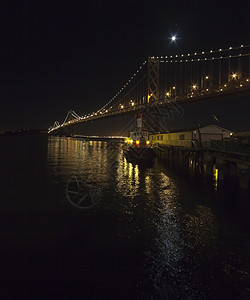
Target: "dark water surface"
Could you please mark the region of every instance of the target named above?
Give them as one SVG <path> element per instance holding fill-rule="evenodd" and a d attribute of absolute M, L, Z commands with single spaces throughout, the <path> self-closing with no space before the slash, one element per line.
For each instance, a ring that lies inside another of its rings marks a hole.
<path fill-rule="evenodd" d="M 199 177 L 185 175 L 169 170 L 161 163 L 156 161 L 153 167 L 144 168 L 132 165 L 123 156 L 120 146 L 103 142 L 84 141 L 67 138 L 6 137 L 0 140 L 0 174 L 1 269 L 1 295 L 6 299 L 45 299 L 49 298 L 70 299 L 248 299 L 250 295 L 250 284 L 249 273 L 250 267 L 249 210 L 250 206 L 249 193 L 230 186 L 222 186 L 216 182 L 208 182 Z M 75 197 L 71 183 L 77 182 L 81 186 L 93 188 L 89 195 L 81 204 Z M 93 209 L 83 210 L 84 201 L 92 198 L 99 201 Z"/>

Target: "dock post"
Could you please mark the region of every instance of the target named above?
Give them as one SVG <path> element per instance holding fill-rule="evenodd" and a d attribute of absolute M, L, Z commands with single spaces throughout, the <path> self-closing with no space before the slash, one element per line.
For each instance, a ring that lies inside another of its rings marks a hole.
<path fill-rule="evenodd" d="M 238 173 L 237 171 L 238 175 L 239 184 L 241 188 L 248 189 L 250 186 L 250 170 L 248 166 L 247 165 L 238 163 L 237 165 Z"/>

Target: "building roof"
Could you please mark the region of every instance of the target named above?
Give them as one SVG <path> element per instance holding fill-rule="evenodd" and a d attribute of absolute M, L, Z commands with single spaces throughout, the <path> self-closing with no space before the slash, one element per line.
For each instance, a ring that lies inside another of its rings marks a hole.
<path fill-rule="evenodd" d="M 209 125 L 205 125 L 197 127 L 182 128 L 170 130 L 167 132 L 166 133 L 184 132 L 188 132 L 196 130 L 199 128 L 199 129 L 212 126 L 215 127 L 216 127 L 224 131 L 231 132 L 232 132 L 231 130 L 227 129 L 224 128 L 214 124 L 207 124 Z"/>

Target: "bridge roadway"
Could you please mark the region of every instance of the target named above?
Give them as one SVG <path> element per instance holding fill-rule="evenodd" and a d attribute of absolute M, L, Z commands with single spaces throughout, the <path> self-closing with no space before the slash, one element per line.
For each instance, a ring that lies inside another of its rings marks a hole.
<path fill-rule="evenodd" d="M 193 127 L 195 122 L 202 124 L 209 124 L 214 122 L 212 116 L 215 114 L 219 120 L 218 125 L 229 129 L 233 131 L 250 131 L 249 116 L 249 100 L 250 83 L 234 90 L 228 90 L 221 92 L 213 93 L 202 95 L 194 95 L 197 97 L 183 98 L 178 98 L 174 101 L 170 99 L 160 100 L 156 102 L 152 103 L 136 105 L 119 110 L 109 111 L 104 114 L 94 115 L 90 117 L 72 120 L 62 126 L 56 128 L 48 133 L 55 135 L 71 135 L 75 134 L 89 136 L 127 136 L 133 127 L 135 119 L 135 112 L 142 110 L 147 117 L 150 117 L 151 112 L 155 113 L 155 108 L 158 108 L 159 113 L 173 109 L 172 116 L 166 117 L 166 121 L 165 131 L 175 129 Z M 164 132 L 162 128 L 155 128 L 155 132 Z M 149 128 L 149 131 L 154 131 L 154 128 Z"/>

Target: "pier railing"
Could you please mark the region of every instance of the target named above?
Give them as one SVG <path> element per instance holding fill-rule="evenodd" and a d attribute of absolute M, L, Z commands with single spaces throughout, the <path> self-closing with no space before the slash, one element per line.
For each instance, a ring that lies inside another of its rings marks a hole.
<path fill-rule="evenodd" d="M 220 150 L 225 152 L 238 153 L 246 154 L 250 155 L 250 147 L 246 146 L 240 145 L 236 142 L 231 141 L 219 140 L 211 140 L 210 143 L 210 148 L 214 149 L 215 150 Z"/>

